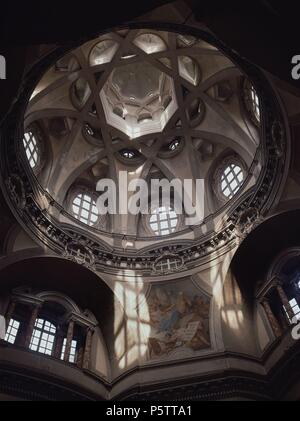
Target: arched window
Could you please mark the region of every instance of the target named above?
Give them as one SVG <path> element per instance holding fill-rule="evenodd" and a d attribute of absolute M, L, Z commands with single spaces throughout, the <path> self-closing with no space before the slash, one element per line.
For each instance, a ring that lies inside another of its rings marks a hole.
<path fill-rule="evenodd" d="M 178 222 L 178 217 L 175 211 L 169 207 L 162 206 L 158 208 L 154 211 L 150 217 L 150 226 L 153 232 L 157 235 L 167 235 L 174 232 L 177 226 Z"/>
<path fill-rule="evenodd" d="M 221 175 L 221 191 L 224 196 L 229 199 L 231 199 L 237 192 L 240 188 L 243 183 L 244 179 L 244 176 L 243 171 L 241 167 L 234 163 L 231 163 L 226 167 Z"/>
<path fill-rule="evenodd" d="M 32 131 L 29 131 L 24 134 L 23 141 L 23 143 L 25 150 L 26 155 L 31 168 L 34 169 L 38 166 L 40 158 L 40 150 L 38 140 L 36 136 Z"/>
<path fill-rule="evenodd" d="M 165 43 L 162 38 L 155 34 L 149 33 L 145 33 L 137 36 L 133 42 L 134 44 L 148 54 L 156 53 L 161 51 L 165 51 L 166 47 Z"/>
<path fill-rule="evenodd" d="M 101 41 L 94 46 L 90 54 L 90 59 L 89 57 L 90 65 L 93 66 L 103 64 L 110 62 L 118 48 L 118 43 L 113 40 L 109 39 L 108 39 Z"/>
<path fill-rule="evenodd" d="M 72 206 L 72 211 L 75 217 L 80 221 L 90 226 L 95 225 L 98 220 L 99 214 L 95 201 L 91 195 L 86 193 L 80 193 L 73 199 Z"/>
<path fill-rule="evenodd" d="M 299 266 L 300 262 L 299 253 L 299 247 L 295 247 L 286 250 L 279 255 L 272 265 L 267 276 L 265 284 L 260 287 L 261 294 L 260 299 L 265 309 L 267 316 L 275 334 L 278 337 L 285 333 L 287 329 L 289 330 L 290 326 L 300 321 L 300 273 Z"/>
<path fill-rule="evenodd" d="M 251 120 L 258 126 L 260 125 L 261 117 L 260 105 L 260 101 L 257 93 L 254 87 L 251 82 L 247 79 L 244 82 L 244 99 L 246 107 L 250 115 Z"/>
<path fill-rule="evenodd" d="M 44 291 L 34 292 L 28 287 L 22 287 L 13 291 L 10 302 L 7 308 L 5 317 L 9 321 L 5 337 L 5 339 L 9 344 L 13 345 L 42 354 L 46 357 L 50 357 L 64 361 L 75 365 L 80 368 L 87 368 L 91 353 L 91 340 L 97 321 L 88 309 L 82 311 L 72 299 L 58 292 L 52 291 Z M 30 299 L 39 299 L 40 306 L 33 308 Z M 69 317 L 71 312 L 75 319 Z M 82 320 L 86 320 L 84 324 L 79 323 Z M 32 317 L 36 318 L 32 324 Z"/>
<path fill-rule="evenodd" d="M 56 331 L 56 327 L 53 324 L 46 320 L 38 318 L 35 322 L 35 324 L 29 347 L 31 350 L 36 351 L 48 355 L 52 355 L 54 344 Z"/>
<path fill-rule="evenodd" d="M 20 325 L 20 322 L 16 321 L 18 320 L 10 319 L 8 327 L 6 333 L 5 337 L 5 341 L 10 342 L 8 343 L 14 344 L 17 336 Z"/>

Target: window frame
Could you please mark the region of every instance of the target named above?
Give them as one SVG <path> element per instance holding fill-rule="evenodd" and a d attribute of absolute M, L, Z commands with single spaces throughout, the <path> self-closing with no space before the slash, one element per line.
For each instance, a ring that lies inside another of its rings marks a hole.
<path fill-rule="evenodd" d="M 78 342 L 77 340 L 73 338 L 71 342 L 70 352 L 69 355 L 68 362 L 74 364 L 76 364 L 78 348 Z M 60 359 L 60 360 L 64 360 L 66 344 L 68 338 L 64 337 L 62 344 Z"/>
<path fill-rule="evenodd" d="M 116 152 L 116 156 L 118 159 L 120 161 L 125 164 L 129 166 L 131 165 L 135 166 L 143 163 L 145 159 L 144 155 L 136 149 L 134 148 L 122 148 Z M 129 158 L 123 155 L 127 152 L 133 152 L 134 154 L 135 155 L 131 158 Z"/>
<path fill-rule="evenodd" d="M 36 128 L 30 127 L 23 131 L 24 132 L 22 140 L 22 144 L 24 153 L 24 156 L 32 172 L 35 174 L 39 173 L 42 168 L 43 164 L 43 159 L 42 161 L 43 153 L 44 153 L 41 140 L 41 136 L 39 132 Z M 30 161 L 35 159 L 32 156 L 33 151 L 37 154 L 37 155 L 34 166 L 32 166 Z M 34 148 L 32 152 L 29 145 L 32 140 L 34 140 L 35 144 L 33 147 Z M 26 135 L 30 135 L 30 139 L 26 139 Z M 27 153 L 28 149 L 30 153 L 30 158 Z"/>
<path fill-rule="evenodd" d="M 160 209 L 166 209 L 165 206 L 158 206 L 155 211 L 150 213 L 148 219 L 148 223 L 150 231 L 152 235 L 159 236 L 165 236 L 173 234 L 178 231 L 178 229 L 180 222 L 180 215 L 178 215 L 174 209 L 170 205 L 168 211 L 162 211 L 158 213 L 154 212 Z M 158 216 L 162 214 L 166 214 L 167 216 L 166 218 L 162 219 Z M 167 222 L 167 227 L 161 227 L 161 222 Z M 169 216 L 170 212 L 170 211 L 176 215 L 174 218 Z M 172 220 L 176 220 L 176 225 L 172 226 L 171 221 L 174 221 Z M 150 221 L 152 220 L 150 219 L 157 215 L 157 219 L 155 220 Z M 153 225 L 158 225 L 157 229 L 153 229 Z M 163 231 L 168 231 L 167 233 L 163 233 Z"/>
<path fill-rule="evenodd" d="M 173 273 L 181 270 L 184 265 L 184 263 L 180 256 L 179 256 L 175 254 L 171 254 L 167 253 L 157 259 L 153 265 L 153 271 L 158 274 L 164 274 Z"/>
<path fill-rule="evenodd" d="M 56 335 L 57 329 L 55 325 L 48 320 L 38 317 L 35 321 L 34 327 L 30 341 L 29 348 L 31 351 L 38 352 L 44 355 L 52 356 L 55 347 Z M 41 346 L 41 342 L 45 342 L 45 346 Z M 51 349 L 46 345 L 52 344 Z M 50 336 L 53 340 L 48 341 Z M 33 342 L 37 339 L 37 344 Z M 37 333 L 39 332 L 41 333 L 38 336 Z M 50 327 L 48 329 L 47 323 Z M 47 338 L 44 337 L 47 335 Z M 32 348 L 36 347 L 36 349 Z"/>
<path fill-rule="evenodd" d="M 232 163 L 225 167 L 223 172 L 222 172 L 220 181 L 221 185 L 221 191 L 224 196 L 229 200 L 232 199 L 241 187 L 244 181 L 244 175 L 243 171 L 241 167 L 235 163 Z M 229 176 L 232 176 L 232 179 L 229 179 Z M 242 177 L 242 179 L 239 178 L 240 174 Z M 232 183 L 236 183 L 235 187 Z M 229 194 L 225 193 L 227 190 Z M 225 185 L 222 184 L 225 183 Z"/>
<path fill-rule="evenodd" d="M 293 317 L 293 319 L 291 319 L 289 314 L 287 310 L 283 304 L 283 307 L 284 311 L 288 320 L 290 324 L 293 324 L 293 320 L 295 319 L 295 316 L 299 322 L 300 318 L 300 306 L 295 296 L 294 298 L 290 299 L 289 302 L 290 307 L 294 314 Z M 297 311 L 295 310 L 297 307 Z M 293 303 L 294 302 L 296 303 Z"/>
<path fill-rule="evenodd" d="M 10 318 L 6 331 L 4 340 L 12 345 L 16 343 L 15 342 L 17 338 L 19 331 L 21 323 L 17 320 L 13 318 Z M 13 341 L 13 343 L 10 339 L 11 336 L 14 340 Z M 13 332 L 12 334 L 12 330 L 16 331 L 15 334 Z M 17 326 L 14 325 L 17 324 Z"/>
<path fill-rule="evenodd" d="M 222 203 L 225 203 L 237 197 L 242 191 L 246 181 L 247 177 L 247 167 L 241 157 L 236 154 L 228 154 L 220 160 L 216 164 L 212 173 L 212 182 L 213 190 L 217 199 Z M 222 188 L 222 179 L 225 172 L 227 168 L 233 165 L 238 167 L 242 170 L 243 179 L 240 183 L 237 189 L 232 190 L 236 190 L 234 194 L 228 197 L 224 194 L 224 190 L 226 190 Z"/>
<path fill-rule="evenodd" d="M 179 154 L 184 148 L 185 144 L 185 140 L 183 136 L 173 136 L 172 138 L 168 138 L 164 143 L 160 149 L 158 153 L 158 157 L 164 159 L 171 158 Z M 176 143 L 177 141 L 177 146 L 173 149 L 172 150 L 171 145 Z"/>
<path fill-rule="evenodd" d="M 71 194 L 69 208 L 71 214 L 77 221 L 86 225 L 91 228 L 96 227 L 99 223 L 100 216 L 96 205 L 97 201 L 97 196 L 87 189 L 78 189 Z M 82 216 L 82 211 L 88 212 L 88 217 Z M 84 207 L 84 202 L 89 203 L 89 208 Z M 90 198 L 90 202 L 84 199 L 85 196 L 88 196 Z M 94 221 L 92 219 L 92 214 L 98 218 Z M 76 199 L 80 200 L 79 204 L 74 203 Z M 97 213 L 91 210 L 94 207 L 96 207 Z M 75 212 L 74 207 L 78 208 L 78 214 L 76 214 L 76 210 Z M 83 198 L 78 198 L 81 196 Z"/>

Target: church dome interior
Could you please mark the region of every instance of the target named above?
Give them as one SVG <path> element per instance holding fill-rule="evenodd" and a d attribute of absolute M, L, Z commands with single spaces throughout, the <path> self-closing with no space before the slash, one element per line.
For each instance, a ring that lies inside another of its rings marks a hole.
<path fill-rule="evenodd" d="M 263 28 L 264 22 L 283 57 L 287 58 L 288 33 L 282 39 L 277 31 L 280 8 L 262 3 L 251 11 L 258 19 L 257 34 L 249 35 L 254 23 L 242 7 L 234 8 L 231 1 L 217 13 L 215 1 L 199 6 L 198 2 L 152 0 L 147 4 L 116 8 L 112 13 L 97 6 L 93 17 L 83 7 L 67 19 L 63 9 L 55 22 L 36 9 L 31 17 L 23 11 L 31 23 L 36 12 L 37 32 L 27 29 L 22 46 L 9 45 L 7 56 L 15 66 L 13 79 L 7 78 L 0 104 L 0 401 L 193 401 L 300 401 L 300 242 L 299 238 L 300 174 L 298 138 L 300 134 L 300 89 L 280 63 Z"/>
<path fill-rule="evenodd" d="M 97 198 L 96 186 L 99 179 L 110 178 L 118 185 L 118 173 L 126 171 L 129 179 L 144 179 L 150 184 L 152 179 L 192 179 L 203 179 L 205 183 L 204 223 L 200 229 L 205 230 L 206 221 L 218 226 L 227 211 L 230 202 L 255 184 L 261 171 L 260 128 L 260 106 L 259 97 L 253 85 L 244 73 L 227 57 L 213 45 L 196 37 L 170 32 L 143 29 L 112 32 L 86 43 L 62 56 L 45 73 L 34 88 L 24 115 L 24 131 L 23 144 L 28 162 L 42 189 L 50 196 L 53 209 L 48 209 L 54 216 L 60 206 L 67 212 L 58 216 L 62 223 L 73 225 L 80 223 L 83 229 L 93 231 L 96 236 L 101 233 L 126 235 L 145 242 L 145 237 L 186 234 L 190 237 L 198 235 L 178 218 L 173 208 L 169 224 L 158 218 L 160 207 L 151 215 L 99 215 L 96 204 Z"/>

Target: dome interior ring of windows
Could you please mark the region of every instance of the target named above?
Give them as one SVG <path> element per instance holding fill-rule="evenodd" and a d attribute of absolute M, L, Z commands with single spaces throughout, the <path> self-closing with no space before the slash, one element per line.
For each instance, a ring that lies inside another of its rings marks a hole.
<path fill-rule="evenodd" d="M 50 195 L 62 206 L 68 203 L 67 212 L 88 227 L 101 230 L 102 223 L 96 204 L 98 196 L 95 187 L 97 178 L 112 173 L 114 177 L 123 163 L 130 172 L 147 179 L 159 168 L 163 178 L 192 177 L 201 178 L 203 166 L 209 175 L 216 169 L 213 175 L 215 192 L 220 204 L 229 201 L 243 188 L 249 162 L 243 154 L 221 169 L 217 164 L 227 147 L 225 137 L 234 145 L 237 139 L 230 138 L 241 134 L 230 102 L 239 99 L 239 94 L 245 95 L 238 118 L 246 108 L 258 124 L 261 118 L 260 100 L 257 92 L 250 80 L 246 78 L 241 88 L 242 72 L 236 69 L 238 74 L 233 81 L 232 75 L 224 77 L 228 68 L 232 69 L 234 65 L 220 50 L 204 41 L 188 35 L 138 29 L 124 33 L 113 32 L 86 43 L 59 59 L 52 69 L 35 89 L 38 95 L 33 102 L 29 101 L 26 118 L 31 115 L 33 106 L 42 111 L 48 94 L 51 105 L 51 117 L 59 110 L 59 117 L 65 121 L 66 130 L 59 129 L 59 137 L 52 131 L 51 136 L 60 138 L 50 145 L 55 152 L 61 147 L 61 155 L 57 161 L 54 157 L 53 168 L 60 163 L 50 176 L 52 187 Z M 143 226 L 144 231 L 159 236 L 172 234 L 183 227 L 179 222 L 179 216 L 171 209 L 150 216 L 150 222 Z M 28 129 L 24 135 L 23 144 L 29 165 L 35 173 L 43 159 L 43 144 L 50 140 Z M 70 202 L 67 198 L 69 193 L 82 181 L 93 187 L 77 194 Z M 248 144 L 239 148 L 230 147 L 235 158 L 241 149 L 248 154 Z M 71 178 L 73 185 L 61 193 L 59 183 L 63 184 Z M 241 142 L 251 142 L 251 133 L 245 135 Z M 59 89 L 55 90 L 60 77 L 64 78 Z M 202 146 L 197 149 L 194 139 L 198 139 Z M 167 219 L 161 219 L 161 214 L 169 213 Z M 63 171 L 69 171 L 65 181 Z M 66 150 L 68 144 L 72 144 L 70 151 Z M 85 168 L 79 176 L 79 168 Z M 54 80 L 47 86 L 52 75 Z M 232 89 L 239 85 L 239 91 Z M 205 151 L 204 144 L 210 144 Z M 225 64 L 216 65 L 223 60 Z M 66 115 L 60 116 L 65 109 Z M 254 148 L 259 145 L 259 138 Z"/>

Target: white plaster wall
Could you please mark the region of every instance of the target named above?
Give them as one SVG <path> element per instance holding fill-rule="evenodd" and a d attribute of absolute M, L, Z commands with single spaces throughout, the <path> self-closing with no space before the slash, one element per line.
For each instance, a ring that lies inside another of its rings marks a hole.
<path fill-rule="evenodd" d="M 109 378 L 110 372 L 106 346 L 100 330 L 101 329 L 96 329 L 93 336 L 91 354 L 91 370 L 94 371 L 101 376 L 106 377 L 104 378 Z"/>
<path fill-rule="evenodd" d="M 262 309 L 258 307 L 257 312 L 256 322 L 257 324 L 257 335 L 260 348 L 261 351 L 265 351 L 264 350 L 270 342 L 271 341 L 271 337 L 266 325 L 265 320 L 265 319 L 262 314 Z"/>

